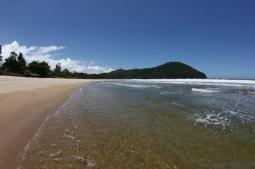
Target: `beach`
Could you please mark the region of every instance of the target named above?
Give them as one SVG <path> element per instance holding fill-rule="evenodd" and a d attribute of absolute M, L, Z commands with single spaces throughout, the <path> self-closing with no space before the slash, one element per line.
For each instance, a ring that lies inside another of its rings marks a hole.
<path fill-rule="evenodd" d="M 208 169 L 215 168 L 219 169 L 234 168 L 254 168 L 255 144 L 255 98 L 253 94 L 255 90 L 255 81 L 195 80 L 107 80 L 89 83 L 92 80 L 45 79 L 9 77 L 0 77 L 0 161 L 0 169 L 35 169 L 39 168 L 48 169 L 82 169 L 86 168 L 101 169 L 123 168 L 136 169 L 162 169 L 172 168 L 185 169 Z"/>
<path fill-rule="evenodd" d="M 0 76 L 0 169 L 13 169 L 17 168 L 17 163 L 25 147 L 34 136 L 44 121 L 50 114 L 55 112 L 75 90 L 86 83 L 90 82 L 90 80 L 60 79 L 45 78 L 43 79 L 35 78 L 13 77 L 5 76 Z"/>

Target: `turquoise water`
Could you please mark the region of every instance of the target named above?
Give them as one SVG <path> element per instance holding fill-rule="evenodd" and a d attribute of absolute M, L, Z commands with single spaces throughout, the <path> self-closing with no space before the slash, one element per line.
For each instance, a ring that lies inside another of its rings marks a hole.
<path fill-rule="evenodd" d="M 126 80 L 122 81 L 113 81 L 97 82 L 87 85 L 76 91 L 60 110 L 49 118 L 29 147 L 26 158 L 23 162 L 23 169 L 46 168 L 52 169 L 59 168 L 105 168 L 126 168 L 130 169 L 135 168 L 147 169 L 154 168 L 192 169 L 207 168 L 223 169 L 232 168 L 255 168 L 255 85 L 211 83 L 177 83 L 166 83 L 151 81 Z"/>

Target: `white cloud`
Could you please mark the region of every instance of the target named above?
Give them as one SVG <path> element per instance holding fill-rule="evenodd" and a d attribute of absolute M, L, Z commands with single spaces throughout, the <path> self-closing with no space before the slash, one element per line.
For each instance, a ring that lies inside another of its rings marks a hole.
<path fill-rule="evenodd" d="M 61 65 L 63 69 L 67 68 L 71 71 L 82 72 L 91 74 L 94 73 L 98 74 L 99 73 L 109 72 L 113 70 L 112 68 L 108 67 L 103 67 L 96 65 L 93 64 L 93 62 L 89 62 L 77 60 L 74 60 L 68 57 L 59 59 L 55 58 L 54 55 L 56 52 L 61 50 L 65 48 L 66 47 L 60 46 L 49 46 L 41 47 L 33 46 L 29 47 L 25 46 L 21 46 L 18 42 L 14 41 L 12 43 L 8 44 L 6 44 L 2 46 L 3 60 L 9 56 L 11 52 L 22 53 L 27 61 L 29 63 L 33 61 L 46 61 L 51 67 L 51 69 L 54 69 L 57 63 L 61 63 Z"/>

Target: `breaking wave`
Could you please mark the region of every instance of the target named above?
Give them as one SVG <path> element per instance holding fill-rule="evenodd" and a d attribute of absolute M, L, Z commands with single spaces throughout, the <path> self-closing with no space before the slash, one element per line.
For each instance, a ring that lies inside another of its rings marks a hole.
<path fill-rule="evenodd" d="M 194 92 L 205 93 L 211 93 L 220 92 L 220 89 L 216 88 L 193 88 L 191 89 L 193 93 Z"/>
<path fill-rule="evenodd" d="M 117 85 L 120 86 L 128 87 L 139 88 L 161 88 L 159 86 L 155 85 L 141 84 L 132 84 L 124 83 L 112 82 L 111 84 Z"/>
<path fill-rule="evenodd" d="M 181 84 L 200 85 L 206 85 L 219 86 L 223 86 L 242 87 L 250 87 L 255 88 L 255 80 L 230 80 L 212 79 L 145 79 L 147 80 L 141 79 L 133 79 L 131 80 L 124 80 L 126 81 L 133 82 L 152 83 L 156 83 L 175 84 Z"/>

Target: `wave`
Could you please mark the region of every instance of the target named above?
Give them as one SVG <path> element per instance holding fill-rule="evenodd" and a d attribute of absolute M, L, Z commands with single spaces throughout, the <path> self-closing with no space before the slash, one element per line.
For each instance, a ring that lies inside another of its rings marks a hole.
<path fill-rule="evenodd" d="M 159 95 L 170 95 L 176 92 L 168 91 L 163 91 L 159 93 L 161 94 Z"/>
<path fill-rule="evenodd" d="M 233 80 L 215 79 L 133 79 L 129 80 L 122 80 L 124 81 L 131 82 L 154 83 L 173 84 L 183 84 L 200 85 L 209 85 L 224 86 L 243 87 L 250 87 L 255 88 L 255 80 Z"/>
<path fill-rule="evenodd" d="M 191 89 L 193 93 L 194 92 L 205 93 L 214 93 L 219 92 L 221 91 L 217 88 L 193 88 Z"/>
<path fill-rule="evenodd" d="M 148 85 L 136 84 L 132 84 L 122 83 L 112 82 L 111 84 L 117 85 L 120 86 L 128 87 L 139 88 L 161 88 L 159 86 L 155 85 Z"/>

